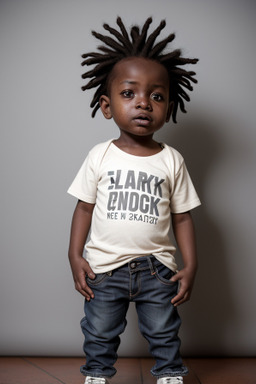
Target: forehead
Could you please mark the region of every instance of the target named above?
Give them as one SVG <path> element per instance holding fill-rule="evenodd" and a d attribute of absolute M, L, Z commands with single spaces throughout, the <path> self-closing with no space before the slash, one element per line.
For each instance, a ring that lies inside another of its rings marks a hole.
<path fill-rule="evenodd" d="M 137 57 L 131 57 L 123 59 L 115 65 L 112 71 L 111 76 L 111 81 L 116 81 L 120 82 L 128 80 L 133 81 L 145 82 L 168 86 L 169 88 L 169 78 L 168 73 L 165 67 L 160 63 L 156 61 L 150 59 Z"/>

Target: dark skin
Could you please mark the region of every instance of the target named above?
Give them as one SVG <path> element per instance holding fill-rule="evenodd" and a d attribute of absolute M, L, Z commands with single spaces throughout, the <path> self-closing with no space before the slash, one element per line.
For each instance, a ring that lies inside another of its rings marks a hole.
<path fill-rule="evenodd" d="M 153 138 L 154 133 L 160 129 L 170 118 L 172 110 L 172 103 L 169 99 L 169 79 L 167 71 L 160 63 L 144 58 L 127 58 L 116 64 L 112 72 L 108 95 L 101 96 L 100 102 L 103 115 L 108 119 L 113 118 L 120 130 L 120 137 L 113 143 L 125 152 L 137 156 L 150 156 L 161 151 L 161 147 Z M 172 223 L 174 235 L 182 255 L 183 268 L 172 277 L 173 282 L 179 281 L 179 292 L 172 300 L 172 305 L 177 306 L 189 300 L 192 290 L 197 268 L 196 244 L 194 227 L 190 211 L 178 214 L 172 214 Z M 96 277 L 87 261 L 82 257 L 84 247 L 90 228 L 94 204 L 78 201 L 73 217 L 71 229 L 69 257 L 76 289 L 89 301 L 95 296 L 85 281 L 87 275 L 91 278 Z"/>

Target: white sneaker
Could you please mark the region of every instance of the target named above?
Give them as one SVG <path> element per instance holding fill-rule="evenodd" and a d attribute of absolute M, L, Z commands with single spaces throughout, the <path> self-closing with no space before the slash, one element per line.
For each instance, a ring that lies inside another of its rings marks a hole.
<path fill-rule="evenodd" d="M 105 378 L 101 377 L 95 377 L 87 376 L 85 380 L 85 383 L 83 384 L 108 384 L 108 382 Z"/>
<path fill-rule="evenodd" d="M 157 384 L 183 384 L 183 378 L 180 376 L 176 376 L 178 377 L 164 377 L 157 379 Z"/>

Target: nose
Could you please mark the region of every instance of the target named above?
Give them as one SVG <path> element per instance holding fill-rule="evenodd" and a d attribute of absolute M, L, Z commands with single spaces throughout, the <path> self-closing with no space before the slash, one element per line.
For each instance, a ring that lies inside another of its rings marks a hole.
<path fill-rule="evenodd" d="M 136 107 L 137 109 L 152 110 L 151 101 L 150 103 L 150 98 L 145 95 L 140 95 L 142 96 L 138 96 L 138 101 L 137 99 Z"/>

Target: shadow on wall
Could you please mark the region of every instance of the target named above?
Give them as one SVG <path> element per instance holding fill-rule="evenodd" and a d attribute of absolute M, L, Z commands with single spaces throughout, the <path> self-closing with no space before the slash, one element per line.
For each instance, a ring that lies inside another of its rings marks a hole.
<path fill-rule="evenodd" d="M 160 132 L 158 140 L 163 141 L 177 149 L 184 157 L 192 179 L 202 202 L 202 206 L 193 211 L 197 235 L 199 262 L 199 269 L 191 301 L 180 307 L 180 312 L 183 322 L 180 334 L 182 341 L 182 353 L 189 356 L 202 355 L 224 355 L 229 352 L 225 350 L 225 334 L 231 320 L 235 315 L 235 308 L 232 295 L 227 262 L 227 252 L 225 246 L 225 235 L 211 216 L 209 207 L 212 203 L 207 200 L 207 182 L 211 174 L 211 170 L 215 163 L 217 158 L 224 156 L 226 149 L 218 132 L 213 125 L 206 121 L 197 120 L 181 127 L 173 125 Z M 147 343 L 143 340 L 136 328 L 137 318 L 133 305 L 128 314 L 128 321 L 129 333 L 134 335 L 133 340 L 126 340 L 127 331 L 122 337 L 123 341 L 120 348 L 120 355 L 130 356 L 129 347 L 132 342 L 131 350 L 134 357 L 134 343 L 137 343 L 137 355 L 148 355 Z M 180 264 L 180 256 L 177 251 L 177 259 Z M 121 348 L 125 343 L 125 349 Z"/>
<path fill-rule="evenodd" d="M 177 129 L 166 137 L 166 141 L 168 142 L 183 154 L 191 176 L 202 202 L 202 206 L 193 212 L 197 235 L 199 263 L 199 269 L 191 301 L 182 307 L 180 311 L 183 321 L 183 326 L 181 330 L 182 346 L 183 353 L 190 356 L 197 355 L 225 355 L 225 335 L 230 323 L 235 315 L 235 307 L 232 294 L 227 260 L 228 256 L 225 244 L 225 234 L 215 221 L 210 212 L 211 201 L 207 201 L 207 184 L 214 166 L 219 159 L 224 157 L 228 151 L 224 144 L 222 138 L 213 123 L 209 123 L 209 118 L 206 122 L 198 120 L 183 126 L 182 129 Z"/>

